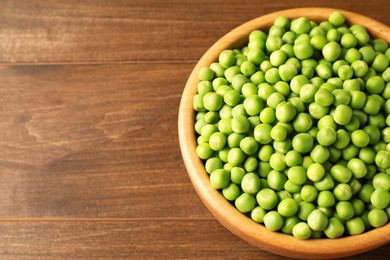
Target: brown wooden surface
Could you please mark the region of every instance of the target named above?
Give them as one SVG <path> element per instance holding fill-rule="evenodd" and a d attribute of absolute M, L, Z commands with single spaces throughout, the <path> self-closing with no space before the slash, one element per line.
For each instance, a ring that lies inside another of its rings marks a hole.
<path fill-rule="evenodd" d="M 182 91 L 190 72 L 203 53 L 220 37 L 243 22 L 274 11 L 302 6 L 324 6 L 354 11 L 390 25 L 389 2 L 381 0 L 299 1 L 222 1 L 188 0 L 166 1 L 130 0 L 126 1 L 17 0 L 0 2 L 0 258 L 5 259 L 139 259 L 162 258 L 277 259 L 282 258 L 256 248 L 239 239 L 222 226 L 209 212 L 201 202 L 190 182 L 182 161 L 177 139 L 177 113 Z M 390 258 L 390 244 L 354 258 Z"/>

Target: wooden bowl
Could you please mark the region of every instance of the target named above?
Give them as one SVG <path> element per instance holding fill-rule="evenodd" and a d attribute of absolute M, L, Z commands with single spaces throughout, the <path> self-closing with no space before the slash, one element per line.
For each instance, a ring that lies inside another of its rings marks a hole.
<path fill-rule="evenodd" d="M 211 188 L 208 175 L 205 170 L 203 162 L 199 159 L 196 153 L 196 135 L 194 129 L 195 114 L 193 109 L 192 100 L 197 91 L 198 75 L 199 70 L 217 60 L 220 52 L 225 49 L 239 48 L 247 44 L 249 33 L 256 29 L 267 30 L 278 16 L 284 15 L 290 19 L 294 19 L 303 16 L 317 22 L 325 21 L 332 12 L 339 11 L 343 13 L 348 24 L 360 24 L 365 26 L 373 38 L 381 38 L 390 43 L 390 28 L 385 25 L 367 17 L 354 13 L 342 10 L 323 8 L 298 8 L 272 13 L 252 20 L 236 28 L 221 38 L 207 51 L 196 65 L 189 78 L 183 93 L 180 105 L 178 122 L 179 140 L 183 159 L 189 176 L 199 196 L 210 211 L 224 226 L 236 235 L 253 245 L 273 253 L 294 258 L 335 258 L 353 255 L 368 251 L 390 242 L 390 223 L 380 228 L 374 229 L 359 235 L 333 239 L 326 238 L 322 239 L 302 240 L 297 239 L 292 236 L 280 233 L 268 231 L 265 227 L 259 224 L 242 214 L 223 197 L 219 191 Z"/>

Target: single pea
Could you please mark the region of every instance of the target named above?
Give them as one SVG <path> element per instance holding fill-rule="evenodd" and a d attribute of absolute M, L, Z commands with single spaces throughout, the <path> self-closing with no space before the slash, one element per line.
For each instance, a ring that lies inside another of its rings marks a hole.
<path fill-rule="evenodd" d="M 282 228 L 283 224 L 283 219 L 281 215 L 276 211 L 269 211 L 264 217 L 263 219 L 265 227 L 269 230 L 274 231 L 276 231 Z"/>
<path fill-rule="evenodd" d="M 363 160 L 356 158 L 352 158 L 352 159 L 348 161 L 347 167 L 352 173 L 352 174 L 354 177 L 359 179 L 363 177 L 367 174 L 367 169 L 366 165 Z"/>
<path fill-rule="evenodd" d="M 308 59 L 308 58 L 313 57 L 312 56 L 314 52 L 313 48 L 309 41 L 298 41 L 300 42 L 295 43 L 293 47 L 294 53 L 297 58 L 301 60 Z"/>
<path fill-rule="evenodd" d="M 346 33 L 342 35 L 340 42 L 343 48 L 349 49 L 354 48 L 357 44 L 358 43 L 356 37 L 351 33 Z"/>
<path fill-rule="evenodd" d="M 265 107 L 260 113 L 259 117 L 261 122 L 267 124 L 271 124 L 275 122 L 276 120 L 275 110 L 273 108 L 269 107 Z"/>
<path fill-rule="evenodd" d="M 320 128 L 317 134 L 317 137 L 316 137 L 319 144 L 323 146 L 329 146 L 333 144 L 336 141 L 337 137 L 335 129 L 331 127 L 322 127 L 324 128 Z"/>
<path fill-rule="evenodd" d="M 292 233 L 294 237 L 300 239 L 304 240 L 310 238 L 312 234 L 312 231 L 308 224 L 305 222 L 300 222 L 293 226 Z"/>
<path fill-rule="evenodd" d="M 353 62 L 361 59 L 361 55 L 359 51 L 358 50 L 354 48 L 351 48 L 347 50 L 344 57 L 347 62 L 352 65 Z M 356 41 L 357 43 L 357 40 L 355 37 Z"/>
<path fill-rule="evenodd" d="M 390 201 L 390 195 L 389 191 L 386 190 L 381 188 L 377 188 L 379 189 L 375 189 L 371 195 L 370 199 L 371 203 L 375 208 L 380 209 L 384 209 L 389 205 Z"/>
<path fill-rule="evenodd" d="M 277 206 L 278 202 L 278 197 L 275 191 L 269 188 L 262 188 L 256 195 L 256 200 L 259 206 L 264 209 L 267 210 L 271 210 L 275 208 Z"/>
<path fill-rule="evenodd" d="M 376 54 L 374 49 L 370 46 L 364 46 L 359 49 L 360 54 L 361 52 L 362 60 L 368 64 L 371 64 L 374 59 Z"/>
<path fill-rule="evenodd" d="M 343 220 L 347 220 L 351 219 L 354 215 L 354 211 L 352 203 L 348 201 L 341 201 L 336 204 L 336 212 L 338 217 Z"/>
<path fill-rule="evenodd" d="M 246 193 L 252 194 L 256 194 L 260 189 L 261 188 L 260 177 L 256 174 L 252 172 L 245 174 L 242 180 L 241 185 L 242 190 Z"/>
<path fill-rule="evenodd" d="M 363 77 L 367 74 L 368 70 L 368 66 L 366 62 L 363 60 L 355 60 L 357 61 L 353 61 L 351 65 L 352 68 L 355 76 L 358 77 Z"/>
<path fill-rule="evenodd" d="M 302 157 L 300 153 L 294 150 L 290 150 L 285 156 L 286 165 L 290 167 L 295 166 L 297 166 L 301 164 L 302 162 Z"/>
<path fill-rule="evenodd" d="M 314 183 L 315 188 L 319 191 L 323 191 L 333 189 L 335 185 L 334 181 L 332 177 L 329 173 L 325 173 L 324 177 L 320 180 Z"/>
<path fill-rule="evenodd" d="M 281 125 L 276 124 L 272 129 L 271 132 L 271 136 L 273 140 L 280 141 L 284 141 L 286 138 L 288 133 L 286 128 Z"/>
<path fill-rule="evenodd" d="M 370 201 L 371 196 L 375 189 L 372 185 L 373 184 L 365 183 L 362 187 L 359 193 L 358 194 L 359 199 L 366 203 L 369 203 Z"/>
<path fill-rule="evenodd" d="M 236 148 L 240 147 L 240 144 L 241 140 L 245 138 L 245 135 L 243 134 L 236 133 L 232 133 L 228 135 L 227 139 L 227 143 L 230 149 L 231 148 Z"/>
<path fill-rule="evenodd" d="M 266 41 L 265 44 L 266 50 L 269 50 L 267 51 L 272 52 L 280 49 L 280 48 L 283 44 L 282 38 L 279 36 L 274 36 L 270 35 L 272 36 L 268 36 Z"/>
<path fill-rule="evenodd" d="M 327 208 L 332 207 L 334 206 L 336 202 L 334 194 L 330 191 L 329 190 L 319 191 L 317 198 L 317 204 L 321 207 L 325 207 Z"/>
<path fill-rule="evenodd" d="M 302 187 L 301 185 L 298 185 L 294 183 L 289 180 L 287 180 L 284 186 L 285 191 L 289 192 L 290 194 L 300 192 Z"/>
<path fill-rule="evenodd" d="M 379 76 L 374 76 L 370 78 L 369 78 L 366 83 L 366 91 L 367 91 L 372 94 L 378 94 L 382 93 L 385 87 L 385 83 L 383 78 Z"/>
<path fill-rule="evenodd" d="M 282 37 L 282 41 L 285 43 L 289 44 L 293 44 L 296 38 L 296 34 L 295 33 L 291 31 L 288 31 L 284 33 Z"/>
<path fill-rule="evenodd" d="M 348 106 L 343 104 L 336 106 L 334 117 L 335 122 L 339 124 L 340 125 L 344 125 L 348 124 L 352 117 L 352 109 Z"/>
<path fill-rule="evenodd" d="M 314 101 L 320 105 L 323 106 L 330 106 L 333 102 L 333 98 L 334 98 L 331 92 L 325 88 L 319 88 L 316 92 L 314 96 Z"/>
<path fill-rule="evenodd" d="M 335 180 L 341 183 L 346 183 L 351 179 L 352 175 L 352 172 L 346 167 L 338 164 L 336 165 L 335 165 L 331 168 L 330 173 Z"/>
<path fill-rule="evenodd" d="M 383 189 L 387 191 L 390 191 L 390 175 L 385 173 L 376 173 L 372 180 L 372 184 L 375 189 Z"/>
<path fill-rule="evenodd" d="M 340 183 L 336 185 L 333 190 L 333 193 L 335 197 L 338 201 L 346 201 L 350 200 L 353 194 L 352 195 L 352 190 L 350 186 L 348 184 L 344 183 Z"/>
<path fill-rule="evenodd" d="M 267 34 L 260 30 L 254 30 L 250 33 L 249 38 L 250 41 L 254 39 L 255 38 L 259 38 L 263 40 L 265 40 L 267 36 L 265 35 Z"/>
<path fill-rule="evenodd" d="M 258 45 L 260 48 L 253 48 L 249 49 L 247 56 L 248 61 L 249 61 L 255 64 L 255 65 L 259 65 L 265 60 L 266 56 L 264 52 L 261 48 L 261 47 L 265 48 L 263 47 L 264 43 L 263 40 L 258 40 Z"/>
<path fill-rule="evenodd" d="M 364 92 L 360 91 L 352 91 L 351 94 L 351 98 L 350 107 L 354 109 L 362 109 L 364 106 L 366 100 L 366 96 Z"/>
<path fill-rule="evenodd" d="M 326 80 L 332 77 L 332 69 L 328 66 L 324 64 L 318 64 L 315 69 L 316 72 L 318 76 L 325 80 Z"/>
<path fill-rule="evenodd" d="M 244 167 L 247 172 L 255 172 L 258 167 L 258 162 L 257 158 L 253 157 L 247 157 L 244 163 Z"/>
<path fill-rule="evenodd" d="M 293 234 L 292 231 L 294 227 L 297 223 L 301 222 L 301 220 L 295 215 L 293 216 L 284 218 L 284 223 L 282 228 L 281 231 L 286 234 L 292 235 Z"/>
<path fill-rule="evenodd" d="M 222 193 L 224 197 L 225 198 L 230 201 L 234 201 L 240 196 L 241 192 L 241 191 L 238 185 L 234 183 L 230 183 L 227 187 L 222 189 Z"/>
<path fill-rule="evenodd" d="M 313 137 L 306 133 L 300 133 L 293 137 L 292 142 L 293 149 L 301 153 L 306 153 L 310 151 L 313 147 L 314 143 Z"/>
<path fill-rule="evenodd" d="M 310 84 L 306 84 L 301 87 L 299 95 L 300 95 L 301 100 L 305 103 L 310 103 L 314 101 L 314 97 L 319 88 L 314 85 L 309 83 Z"/>
<path fill-rule="evenodd" d="M 247 114 L 251 116 L 258 115 L 261 111 L 263 108 L 263 102 L 260 97 L 257 96 L 257 95 L 253 95 L 248 97 L 244 100 L 243 105 Z"/>
<path fill-rule="evenodd" d="M 328 219 L 324 213 L 320 210 L 319 209 L 315 209 L 308 215 L 307 222 L 310 228 L 315 231 L 324 231 L 328 224 Z"/>
<path fill-rule="evenodd" d="M 219 151 L 223 149 L 225 147 L 227 140 L 226 136 L 222 133 L 218 132 L 216 132 L 212 134 L 209 139 L 209 145 L 211 149 L 215 151 Z"/>
<path fill-rule="evenodd" d="M 311 202 L 315 201 L 317 199 L 318 193 L 317 189 L 314 186 L 306 184 L 307 185 L 303 185 L 301 191 L 300 190 L 302 200 L 304 201 Z"/>
<path fill-rule="evenodd" d="M 341 80 L 347 80 L 352 78 L 353 76 L 353 70 L 351 66 L 347 65 L 343 65 L 339 67 L 338 71 L 338 75 Z"/>
<path fill-rule="evenodd" d="M 328 19 L 329 22 L 335 26 L 338 27 L 344 24 L 345 20 L 345 18 L 343 14 L 337 11 L 332 13 L 331 13 Z"/>
<path fill-rule="evenodd" d="M 309 19 L 308 19 L 304 17 L 300 17 L 291 21 L 290 28 L 290 30 L 297 34 L 298 35 L 309 33 L 311 27 Z"/>
<path fill-rule="evenodd" d="M 246 133 L 249 129 L 250 125 L 248 120 L 247 117 L 240 115 L 238 116 L 236 116 L 231 119 L 231 128 L 233 132 L 238 133 Z"/>
<path fill-rule="evenodd" d="M 205 165 L 206 172 L 210 174 L 215 170 L 219 169 L 223 167 L 223 164 L 220 158 L 214 157 L 213 157 L 206 160 Z"/>
<path fill-rule="evenodd" d="M 269 162 L 272 168 L 277 171 L 282 171 L 286 168 L 285 159 L 285 155 L 279 152 L 275 152 L 275 153 L 271 155 L 270 160 Z"/>
<path fill-rule="evenodd" d="M 351 140 L 354 145 L 358 147 L 364 147 L 368 145 L 370 140 L 370 138 L 368 134 L 363 130 L 362 129 L 358 129 L 358 130 L 353 131 L 351 135 Z"/>
<path fill-rule="evenodd" d="M 230 150 L 229 148 L 225 148 L 220 151 L 218 151 L 218 156 L 221 160 L 222 162 L 227 163 L 228 163 L 228 153 Z"/>
<path fill-rule="evenodd" d="M 198 78 L 203 81 L 209 81 L 213 80 L 214 76 L 214 71 L 207 67 L 204 67 L 200 69 L 198 73 Z"/>
<path fill-rule="evenodd" d="M 234 65 L 235 63 L 235 56 L 233 52 L 234 51 L 229 50 L 225 50 L 221 52 L 219 56 L 219 62 L 224 68 L 228 68 Z"/>
<path fill-rule="evenodd" d="M 213 91 L 212 83 L 209 81 L 200 81 L 197 85 L 198 94 L 200 94 L 202 96 L 207 93 Z"/>
<path fill-rule="evenodd" d="M 213 152 L 213 151 L 208 143 L 202 143 L 198 145 L 196 149 L 196 152 L 199 157 L 200 158 L 204 160 L 208 159 L 212 156 Z"/>
<path fill-rule="evenodd" d="M 290 217 L 296 214 L 298 210 L 298 204 L 294 199 L 290 198 L 287 198 L 283 200 L 278 204 L 277 211 L 281 216 L 286 217 Z"/>
<path fill-rule="evenodd" d="M 306 170 L 304 167 L 300 166 L 293 166 L 289 168 L 287 172 L 288 180 L 297 185 L 301 185 L 305 183 L 307 178 L 306 175 Z"/>
<path fill-rule="evenodd" d="M 385 55 L 381 53 L 378 53 L 375 57 L 371 65 L 371 66 L 376 72 L 381 73 L 385 71 L 388 67 L 390 62 L 389 58 Z"/>
<path fill-rule="evenodd" d="M 271 134 L 272 126 L 268 124 L 264 124 L 264 123 L 256 126 L 254 130 L 254 138 L 261 144 L 267 144 L 271 142 L 272 140 Z"/>
<path fill-rule="evenodd" d="M 310 156 L 311 156 L 314 162 L 319 163 L 325 163 L 329 158 L 330 154 L 329 150 L 325 147 L 321 145 L 315 145 L 311 152 L 310 151 Z"/>
<path fill-rule="evenodd" d="M 264 223 L 264 217 L 267 212 L 262 208 L 260 206 L 256 206 L 251 212 L 251 219 L 258 223 Z"/>
<path fill-rule="evenodd" d="M 246 173 L 244 169 L 236 166 L 231 169 L 231 182 L 236 184 L 239 185 L 241 184 L 242 180 Z"/>
<path fill-rule="evenodd" d="M 293 104 L 292 103 L 287 101 L 288 102 L 282 102 L 277 105 L 276 108 L 275 114 L 278 121 L 283 122 L 289 122 L 294 119 L 294 118 L 296 115 L 296 110 Z"/>
<path fill-rule="evenodd" d="M 259 145 L 258 144 L 254 137 L 248 136 L 244 138 L 240 141 L 240 147 L 243 152 L 248 155 L 252 155 L 256 153 L 258 150 Z"/>
<path fill-rule="evenodd" d="M 289 81 L 293 78 L 298 74 L 298 71 L 296 66 L 292 64 L 286 64 L 288 63 L 280 65 L 279 69 L 279 73 L 280 77 L 283 81 Z"/>
<path fill-rule="evenodd" d="M 317 120 L 323 117 L 328 114 L 329 108 L 330 107 L 326 107 L 322 106 L 316 102 L 312 102 L 314 103 L 310 103 L 308 108 L 309 110 L 310 115 L 315 119 L 317 119 Z"/>
<path fill-rule="evenodd" d="M 336 238 L 340 237 L 344 234 L 345 228 L 343 224 L 338 218 L 334 217 L 333 217 L 328 220 L 328 225 L 324 230 L 325 235 L 329 238 Z"/>
<path fill-rule="evenodd" d="M 236 166 L 240 165 L 244 162 L 245 158 L 245 154 L 244 153 L 241 149 L 237 148 L 233 148 L 229 150 L 228 155 L 228 161 L 232 166 Z"/>
<path fill-rule="evenodd" d="M 210 184 L 212 188 L 217 189 L 222 189 L 227 187 L 230 183 L 230 173 L 227 171 L 223 169 L 217 169 L 210 174 Z"/>
<path fill-rule="evenodd" d="M 268 186 L 274 190 L 278 191 L 283 190 L 285 184 L 287 180 L 287 179 L 286 175 L 276 170 L 272 170 L 272 171 L 268 173 L 267 180 L 267 182 Z"/>
<path fill-rule="evenodd" d="M 337 42 L 331 41 L 324 46 L 322 50 L 322 53 L 324 57 L 327 61 L 334 61 L 338 59 L 341 53 L 341 47 Z"/>
<path fill-rule="evenodd" d="M 260 148 L 258 156 L 260 160 L 264 162 L 268 162 L 271 156 L 274 152 L 274 147 L 273 149 L 272 145 L 264 145 Z"/>
<path fill-rule="evenodd" d="M 325 169 L 323 165 L 318 163 L 314 163 L 310 165 L 307 170 L 307 178 L 312 181 L 315 182 L 319 181 L 320 180 L 324 177 L 325 173 Z"/>
<path fill-rule="evenodd" d="M 363 233 L 365 229 L 365 226 L 363 220 L 359 217 L 355 217 L 351 219 L 346 221 L 346 228 L 349 234 L 353 236 L 353 235 L 357 235 Z"/>
<path fill-rule="evenodd" d="M 295 131 L 302 133 L 306 132 L 312 127 L 313 121 L 312 117 L 309 114 L 305 113 L 299 113 L 295 118 L 293 122 L 293 127 Z"/>
<path fill-rule="evenodd" d="M 360 149 L 359 154 L 358 156 L 360 160 L 364 163 L 366 167 L 365 168 L 365 174 L 367 174 L 368 170 L 366 163 L 367 164 L 371 164 L 375 163 L 375 158 L 376 154 L 374 150 L 370 147 L 364 147 Z M 361 171 L 364 172 L 364 169 Z"/>
<path fill-rule="evenodd" d="M 256 65 L 252 62 L 247 60 L 241 63 L 243 64 L 240 65 L 240 69 L 243 75 L 247 76 L 248 77 L 252 76 L 256 71 Z"/>
<path fill-rule="evenodd" d="M 385 211 L 381 209 L 379 209 L 373 208 L 375 209 L 371 209 L 368 214 L 368 218 L 369 224 L 373 227 L 377 228 L 382 226 L 386 224 L 388 221 L 388 217 Z"/>
<path fill-rule="evenodd" d="M 254 196 L 250 194 L 246 193 L 242 193 L 235 201 L 235 205 L 238 210 L 242 213 L 246 213 L 250 212 L 254 208 L 256 204 L 256 200 Z"/>

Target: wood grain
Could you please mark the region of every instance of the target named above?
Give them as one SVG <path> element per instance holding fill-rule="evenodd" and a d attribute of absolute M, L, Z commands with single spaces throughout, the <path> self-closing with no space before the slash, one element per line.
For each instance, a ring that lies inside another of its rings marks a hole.
<path fill-rule="evenodd" d="M 353 1 L 348 0 L 330 1 L 325 0 L 315 1 L 294 0 L 290 1 L 284 1 L 264 0 L 260 2 L 248 0 L 240 1 L 210 1 L 206 0 L 192 1 L 171 0 L 166 2 L 137 0 L 122 1 L 89 0 L 85 1 L 71 0 L 49 0 L 45 1 L 35 0 L 18 0 L 14 1 L 1 1 L 0 6 L 0 62 L 76 62 L 133 61 L 197 60 L 215 41 L 235 27 L 251 19 L 274 11 L 299 7 L 329 7 L 345 9 L 363 14 L 386 24 L 390 24 L 390 18 L 384 10 L 390 9 L 390 2 L 381 0 L 371 0 L 368 7 L 366 1 Z"/>
<path fill-rule="evenodd" d="M 234 236 L 215 220 L 196 220 L 192 221 L 174 220 L 159 220 L 146 219 L 137 221 L 127 220 L 123 221 L 119 220 L 86 221 L 82 220 L 74 221 L 65 220 L 61 221 L 35 221 L 1 222 L 0 227 L 2 234 L 0 238 L 0 259 L 117 259 L 161 259 L 165 258 L 186 259 L 279 259 L 288 259 L 261 250 L 248 244 L 242 240 Z M 349 259 L 363 260 L 368 258 L 375 259 L 386 259 L 390 246 L 386 245 L 369 254 L 362 254 Z"/>
<path fill-rule="evenodd" d="M 5 217 L 153 217 L 197 217 L 210 216 L 195 194 L 185 172 L 178 147 L 176 118 L 182 89 L 193 64 L 172 64 L 65 65 L 31 66 L 0 66 L 0 82 L 6 82 L 6 87 L 0 88 L 0 102 L 1 106 L 0 123 L 0 168 L 2 179 L 0 186 L 0 216 Z M 174 212 L 170 210 L 172 205 L 176 206 Z M 198 201 L 193 204 L 187 201 Z"/>

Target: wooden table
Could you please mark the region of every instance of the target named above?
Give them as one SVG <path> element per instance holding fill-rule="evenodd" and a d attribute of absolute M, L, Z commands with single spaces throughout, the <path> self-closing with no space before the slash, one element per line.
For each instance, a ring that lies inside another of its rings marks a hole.
<path fill-rule="evenodd" d="M 5 259 L 109 259 L 118 258 L 131 259 L 162 258 L 277 259 L 282 258 L 254 247 L 236 237 L 226 229 L 212 216 L 199 199 L 188 177 L 182 161 L 177 138 L 177 113 L 182 90 L 193 67 L 202 54 L 220 37 L 239 24 L 261 15 L 283 9 L 307 6 L 326 6 L 354 11 L 390 25 L 389 2 L 380 0 L 298 1 L 224 1 L 188 0 L 166 1 L 130 0 L 126 1 L 26 0 L 0 1 L 0 239 L 0 258 Z M 362 259 L 369 257 L 377 259 L 390 257 L 390 244 L 355 258 Z"/>

